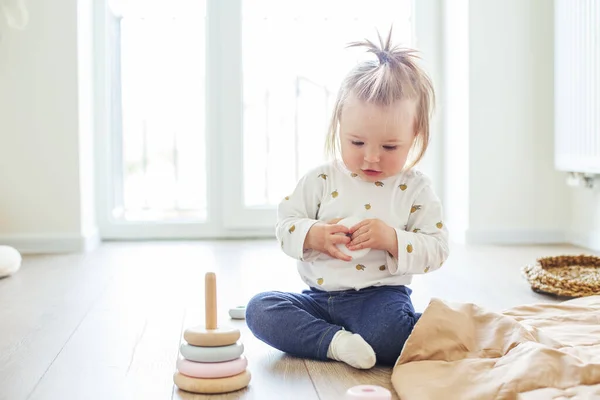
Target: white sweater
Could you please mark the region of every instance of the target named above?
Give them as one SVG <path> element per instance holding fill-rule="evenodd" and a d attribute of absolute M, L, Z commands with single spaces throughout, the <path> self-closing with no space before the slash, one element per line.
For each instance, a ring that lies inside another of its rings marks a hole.
<path fill-rule="evenodd" d="M 420 172 L 413 169 L 374 183 L 366 181 L 348 171 L 340 160 L 314 168 L 301 178 L 294 191 L 279 203 L 276 235 L 284 252 L 298 261 L 298 270 L 304 282 L 311 287 L 326 291 L 334 291 L 388 285 L 406 285 L 411 283 L 412 275 L 428 273 L 440 268 L 448 256 L 448 231 L 444 223 L 441 203 L 432 187 L 430 179 Z M 387 251 L 371 249 L 367 255 L 356 260 L 346 262 L 316 251 L 304 249 L 304 242 L 308 231 L 315 222 L 351 216 L 363 219 L 378 218 L 397 230 L 398 258 L 392 257 Z"/>

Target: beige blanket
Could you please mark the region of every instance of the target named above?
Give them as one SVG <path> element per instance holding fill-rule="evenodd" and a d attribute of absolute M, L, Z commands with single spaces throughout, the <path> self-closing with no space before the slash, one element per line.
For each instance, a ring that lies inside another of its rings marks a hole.
<path fill-rule="evenodd" d="M 545 400 L 556 399 L 600 399 L 600 295 L 572 300 L 557 304 L 538 304 L 519 306 L 497 314 L 472 304 L 452 304 L 435 299 L 429 304 L 408 340 L 392 374 L 392 383 L 401 400 L 454 399 L 466 400 L 505 399 Z"/>

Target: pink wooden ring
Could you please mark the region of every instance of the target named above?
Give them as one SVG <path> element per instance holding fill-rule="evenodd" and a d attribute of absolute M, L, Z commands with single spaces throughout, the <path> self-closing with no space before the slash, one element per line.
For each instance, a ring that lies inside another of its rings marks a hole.
<path fill-rule="evenodd" d="M 233 376 L 242 373 L 247 367 L 247 359 L 243 356 L 227 362 L 207 363 L 203 363 L 191 361 L 185 359 L 181 359 L 178 361 L 177 368 L 181 374 L 191 377 L 198 378 L 221 378 Z"/>
<path fill-rule="evenodd" d="M 346 393 L 345 400 L 359 400 L 363 399 L 380 400 L 391 400 L 391 392 L 385 388 L 380 386 L 370 385 L 360 385 L 350 388 Z"/>

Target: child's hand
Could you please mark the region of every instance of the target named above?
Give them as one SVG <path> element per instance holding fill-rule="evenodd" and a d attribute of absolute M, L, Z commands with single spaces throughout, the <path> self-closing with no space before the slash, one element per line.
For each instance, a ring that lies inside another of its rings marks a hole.
<path fill-rule="evenodd" d="M 349 232 L 351 235 L 351 242 L 346 246 L 351 250 L 357 250 L 367 248 L 385 250 L 394 253 L 394 250 L 397 246 L 397 240 L 395 230 L 384 222 L 378 219 L 367 219 L 362 221 L 350 228 Z"/>
<path fill-rule="evenodd" d="M 347 244 L 351 241 L 347 235 L 349 229 L 342 225 L 337 225 L 337 222 L 342 219 L 338 219 L 336 220 L 328 221 L 328 223 L 317 223 L 312 226 L 308 232 L 305 241 L 305 247 L 330 255 L 332 257 L 345 261 L 350 261 L 353 259 L 339 250 L 336 245 L 339 244 Z"/>

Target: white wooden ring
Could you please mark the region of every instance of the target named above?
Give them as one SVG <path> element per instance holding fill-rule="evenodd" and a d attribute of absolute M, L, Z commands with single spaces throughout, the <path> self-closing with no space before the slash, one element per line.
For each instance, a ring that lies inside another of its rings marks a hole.
<path fill-rule="evenodd" d="M 370 252 L 371 248 L 365 248 L 357 250 L 351 250 L 346 247 L 346 244 L 336 244 L 337 248 L 343 253 L 347 255 L 352 257 L 353 260 L 355 260 L 363 257 Z M 362 221 L 362 219 L 357 217 L 348 217 L 339 221 L 337 224 L 345 226 L 346 228 L 350 228 L 358 223 Z"/>

